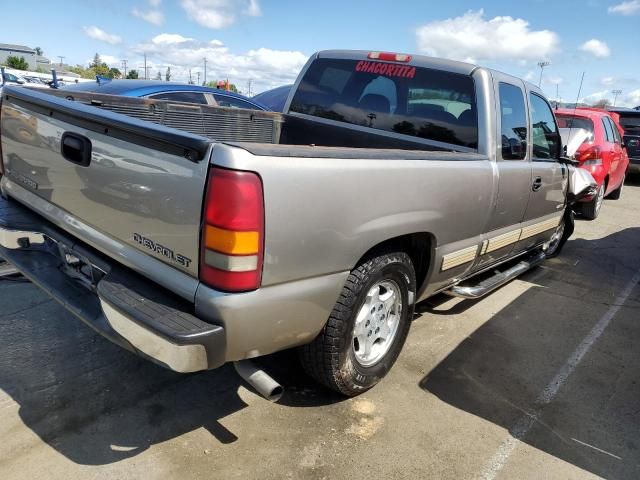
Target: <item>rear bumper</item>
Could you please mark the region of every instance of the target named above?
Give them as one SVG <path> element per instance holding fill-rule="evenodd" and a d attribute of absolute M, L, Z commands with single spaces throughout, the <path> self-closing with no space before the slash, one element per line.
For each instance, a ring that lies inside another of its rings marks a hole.
<path fill-rule="evenodd" d="M 112 263 L 96 252 L 70 237 L 16 202 L 0 198 L 0 255 L 12 264 L 22 273 L 80 319 L 106 338 L 128 350 L 138 354 L 172 370 L 183 373 L 216 368 L 225 362 L 226 343 L 225 332 L 222 326 L 204 322 L 189 312 L 193 306 L 159 286 L 120 266 Z"/>

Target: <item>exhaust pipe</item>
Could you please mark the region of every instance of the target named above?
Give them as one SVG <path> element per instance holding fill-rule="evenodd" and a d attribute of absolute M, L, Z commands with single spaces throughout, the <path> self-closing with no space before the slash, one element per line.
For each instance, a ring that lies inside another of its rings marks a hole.
<path fill-rule="evenodd" d="M 261 395 L 271 402 L 276 402 L 280 399 L 284 392 L 284 388 L 263 370 L 258 367 L 255 363 L 250 360 L 241 360 L 243 361 L 234 362 L 234 366 L 238 374 L 248 383 Z"/>

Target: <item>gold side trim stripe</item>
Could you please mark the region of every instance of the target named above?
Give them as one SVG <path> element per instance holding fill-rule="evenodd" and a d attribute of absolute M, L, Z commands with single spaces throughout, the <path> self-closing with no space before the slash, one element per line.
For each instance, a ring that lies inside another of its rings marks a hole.
<path fill-rule="evenodd" d="M 525 239 L 539 234 L 549 230 L 554 229 L 559 225 L 560 218 L 554 218 L 549 220 L 523 228 L 521 233 L 520 239 Z"/>
<path fill-rule="evenodd" d="M 450 269 L 463 264 L 468 263 L 474 260 L 477 255 L 478 247 L 479 246 L 476 245 L 448 254 L 444 256 L 441 269 L 442 271 Z"/>
<path fill-rule="evenodd" d="M 520 237 L 521 230 L 517 228 L 517 230 L 500 235 L 489 240 L 489 245 L 486 253 L 492 252 L 510 245 L 519 241 Z"/>

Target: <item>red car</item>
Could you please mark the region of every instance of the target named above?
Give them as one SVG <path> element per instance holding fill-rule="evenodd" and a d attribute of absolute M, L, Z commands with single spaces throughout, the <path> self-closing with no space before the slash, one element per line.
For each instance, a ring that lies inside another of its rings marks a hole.
<path fill-rule="evenodd" d="M 555 113 L 564 142 L 568 146 L 584 137 L 584 141 L 578 146 L 574 153 L 568 152 L 570 156 L 580 162 L 580 167 L 589 171 L 597 182 L 599 188 L 596 196 L 586 199 L 579 205 L 581 214 L 587 219 L 595 219 L 598 215 L 605 197 L 616 200 L 620 198 L 622 191 L 625 177 L 629 164 L 629 158 L 622 142 L 623 129 L 611 113 L 601 109 L 591 108 L 578 108 L 576 109 L 557 109 Z"/>

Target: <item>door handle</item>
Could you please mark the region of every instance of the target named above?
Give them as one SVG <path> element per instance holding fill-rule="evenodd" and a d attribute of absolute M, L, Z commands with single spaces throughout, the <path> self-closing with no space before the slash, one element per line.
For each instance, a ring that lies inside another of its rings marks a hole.
<path fill-rule="evenodd" d="M 61 142 L 61 155 L 68 161 L 77 165 L 87 167 L 89 166 L 91 159 L 92 144 L 88 138 L 72 132 L 66 132 L 62 135 Z"/>
<path fill-rule="evenodd" d="M 535 192 L 537 192 L 542 186 L 542 178 L 540 177 L 536 177 L 533 182 L 532 186 L 532 190 Z"/>

